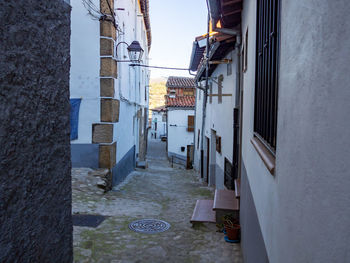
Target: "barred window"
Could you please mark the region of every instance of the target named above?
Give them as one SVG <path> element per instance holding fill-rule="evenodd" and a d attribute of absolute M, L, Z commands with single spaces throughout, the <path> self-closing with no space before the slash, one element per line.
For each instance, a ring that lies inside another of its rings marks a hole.
<path fill-rule="evenodd" d="M 280 36 L 279 31 L 279 10 L 280 0 L 258 0 L 257 18 L 256 66 L 255 102 L 254 123 L 254 133 L 267 147 L 270 151 L 274 153 L 276 148 L 277 118 L 278 77 L 279 47 L 279 40 Z"/>

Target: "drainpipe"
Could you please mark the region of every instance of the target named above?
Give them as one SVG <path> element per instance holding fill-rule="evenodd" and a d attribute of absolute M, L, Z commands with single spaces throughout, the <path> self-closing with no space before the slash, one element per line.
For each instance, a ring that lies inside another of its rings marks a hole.
<path fill-rule="evenodd" d="M 234 119 L 233 128 L 234 133 L 233 136 L 233 161 L 232 159 L 233 167 L 233 175 L 234 179 L 239 178 L 240 170 L 240 163 L 241 155 L 240 157 L 241 149 L 241 136 L 240 131 L 241 119 L 240 117 L 242 108 L 240 104 L 241 72 L 241 56 L 240 52 L 241 44 L 241 37 L 238 33 L 236 36 L 236 46 L 235 44 L 236 54 L 237 63 L 236 70 L 236 87 L 235 106 L 233 114 Z"/>
<path fill-rule="evenodd" d="M 204 144 L 205 124 L 206 112 L 207 96 L 208 90 L 209 64 L 209 43 L 210 23 L 210 18 L 209 5 L 208 8 L 208 17 L 207 32 L 206 51 L 206 70 L 205 87 L 203 99 L 203 105 L 202 120 L 201 149 L 201 178 L 204 178 L 204 171 L 203 173 L 204 165 Z"/>
<path fill-rule="evenodd" d="M 197 109 L 196 111 L 197 103 L 197 89 L 193 90 L 195 91 L 195 99 L 194 116 L 194 126 L 193 143 L 193 152 L 192 150 L 193 154 L 192 159 L 193 160 L 192 167 L 194 167 L 195 154 L 196 144 L 196 135 L 197 127 L 196 123 L 197 124 L 196 118 L 197 114 L 196 116 Z M 198 83 L 195 83 L 196 87 L 198 86 Z"/>

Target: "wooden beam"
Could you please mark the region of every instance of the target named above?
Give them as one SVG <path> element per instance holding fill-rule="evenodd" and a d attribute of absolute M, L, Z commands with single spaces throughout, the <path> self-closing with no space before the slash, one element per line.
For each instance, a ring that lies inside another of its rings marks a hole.
<path fill-rule="evenodd" d="M 243 0 L 233 0 L 229 1 L 221 0 L 221 6 L 224 7 L 228 5 L 229 5 L 241 2 Z"/>
<path fill-rule="evenodd" d="M 213 97 L 219 96 L 219 94 L 209 94 L 206 96 Z M 221 94 L 221 96 L 232 96 L 232 94 Z"/>
<path fill-rule="evenodd" d="M 242 10 L 242 8 L 238 9 L 225 13 L 224 11 L 223 14 L 224 16 L 228 16 L 240 13 Z"/>

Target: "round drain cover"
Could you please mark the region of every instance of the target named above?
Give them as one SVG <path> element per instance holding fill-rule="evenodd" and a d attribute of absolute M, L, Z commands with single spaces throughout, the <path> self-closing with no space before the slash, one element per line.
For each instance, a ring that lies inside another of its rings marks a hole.
<path fill-rule="evenodd" d="M 140 219 L 142 220 L 133 221 L 133 222 L 129 224 L 129 228 L 134 231 L 137 232 L 146 233 L 150 233 L 148 234 L 163 232 L 169 229 L 170 228 L 170 224 L 162 220 L 152 219 Z"/>

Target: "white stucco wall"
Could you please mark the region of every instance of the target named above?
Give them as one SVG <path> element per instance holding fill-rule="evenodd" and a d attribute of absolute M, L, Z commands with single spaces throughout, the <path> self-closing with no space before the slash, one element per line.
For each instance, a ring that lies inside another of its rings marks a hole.
<path fill-rule="evenodd" d="M 168 108 L 168 153 L 174 153 L 178 155 L 183 156 L 186 160 L 187 152 L 187 145 L 192 145 L 193 143 L 194 136 L 193 132 L 187 131 L 188 123 L 188 115 L 194 115 L 194 110 L 184 109 L 180 109 Z M 181 151 L 181 147 L 186 147 L 184 152 Z"/>
<path fill-rule="evenodd" d="M 166 116 L 166 112 L 162 112 L 152 111 L 152 120 L 151 133 L 156 134 L 157 138 L 156 136 L 157 139 L 161 138 L 161 136 L 165 136 L 166 134 L 166 122 L 167 121 L 163 122 L 163 115 Z M 155 130 L 155 123 L 157 123 L 157 130 Z"/>
<path fill-rule="evenodd" d="M 72 10 L 71 61 L 71 67 L 70 86 L 71 98 L 82 98 L 79 116 L 78 139 L 71 142 L 73 143 L 92 143 L 92 123 L 100 123 L 100 48 L 100 25 L 98 20 L 92 18 L 88 13 L 81 0 L 71 0 Z M 118 99 L 120 103 L 119 123 L 113 123 L 114 127 L 113 141 L 117 141 L 117 162 L 122 159 L 129 150 L 135 145 L 137 155 L 139 144 L 139 128 L 140 122 L 137 118 L 137 111 L 142 108 L 148 108 L 148 91 L 150 71 L 146 68 L 138 67 L 129 67 L 130 63 L 118 62 L 118 76 L 115 80 L 115 94 L 114 99 Z M 136 39 L 144 50 L 144 52 L 141 64 L 148 64 L 148 52 L 146 31 L 138 1 L 123 0 L 115 1 L 116 18 L 116 21 L 120 30 L 117 34 L 117 41 L 114 42 L 115 47 L 119 42 L 124 41 L 129 44 Z M 124 44 L 118 45 L 118 53 L 115 59 L 122 60 L 128 60 L 127 46 Z M 100 4 L 100 0 L 93 0 L 95 6 L 99 8 Z M 118 8 L 122 8 L 125 10 L 116 10 Z"/>
<path fill-rule="evenodd" d="M 204 93 L 201 89 L 196 89 L 196 97 L 195 118 L 195 139 L 194 144 L 195 142 L 194 155 L 194 160 L 193 164 L 194 170 L 198 173 L 200 173 L 201 157 L 201 142 L 202 130 L 203 104 Z M 200 134 L 198 138 L 198 130 Z"/>
<path fill-rule="evenodd" d="M 218 103 L 218 97 L 216 96 L 212 97 L 212 103 L 209 103 L 210 99 L 208 96 L 206 111 L 205 128 L 205 136 L 211 140 L 212 134 L 212 130 L 216 131 L 216 135 L 221 137 L 221 153 L 217 152 L 210 157 L 210 162 L 212 165 L 216 165 L 215 179 L 213 181 L 218 189 L 224 188 L 224 163 L 226 157 L 232 164 L 233 146 L 233 110 L 235 106 L 236 68 L 236 58 L 235 51 L 232 51 L 225 56 L 225 58 L 232 59 L 232 74 L 227 75 L 227 64 L 222 64 L 217 67 L 211 76 L 216 82 L 212 81 L 212 94 L 218 94 L 218 90 L 217 77 L 222 74 L 224 77 L 222 84 L 222 93 L 232 95 L 230 96 L 222 96 L 222 103 Z M 197 91 L 196 104 L 196 145 L 198 141 L 198 130 L 202 128 L 203 103 L 204 93 L 201 91 Z M 199 171 L 200 165 L 200 144 L 197 150 L 197 144 L 195 150 L 195 166 Z M 212 156 L 216 156 L 214 161 L 213 159 Z M 199 96 L 199 92 L 203 93 Z"/>
<path fill-rule="evenodd" d="M 140 123 L 137 119 L 137 111 L 142 107 L 148 108 L 148 92 L 149 78 L 150 74 L 148 69 L 139 67 L 130 67 L 128 63 L 118 63 L 118 77 L 115 81 L 115 98 L 120 99 L 120 110 L 119 121 L 116 125 L 114 131 L 114 138 L 117 142 L 117 163 L 135 145 L 137 154 L 139 150 L 139 127 Z M 148 55 L 147 40 L 145 28 L 137 1 L 123 0 L 115 1 L 116 8 L 124 8 L 125 10 L 116 11 L 116 19 L 119 26 L 123 33 L 117 35 L 117 43 L 123 41 L 129 44 L 135 40 L 139 41 L 140 45 L 144 49 L 143 60 L 140 64 L 148 64 Z M 118 60 L 128 60 L 127 46 L 121 43 L 118 47 Z M 146 100 L 145 97 L 145 89 L 146 91 Z"/>
<path fill-rule="evenodd" d="M 70 83 L 70 98 L 80 98 L 82 99 L 80 107 L 78 130 L 78 139 L 70 142 L 73 143 L 92 143 L 92 123 L 98 123 L 100 119 L 100 87 L 99 73 L 100 67 L 100 48 L 99 50 L 100 41 L 99 37 L 100 33 L 99 23 L 90 16 L 80 0 L 72 0 L 71 3 L 72 8 L 71 15 L 71 48 L 70 52 L 71 56 Z M 93 0 L 94 4 L 99 6 L 99 0 Z"/>
<path fill-rule="evenodd" d="M 250 142 L 253 135 L 255 67 L 256 0 L 244 1 L 242 32 L 249 28 L 248 70 L 244 75 L 243 146 L 242 155 L 258 216 L 260 226 L 270 262 L 350 262 L 349 244 L 350 212 L 350 181 L 348 165 L 350 158 L 350 143 L 348 137 L 350 108 L 348 102 L 350 98 L 350 76 L 348 72 L 350 38 L 349 19 L 350 3 L 345 0 L 335 1 L 330 5 L 328 1 L 281 1 L 281 33 L 277 139 L 276 160 L 276 171 L 274 177 L 270 174 Z"/>

